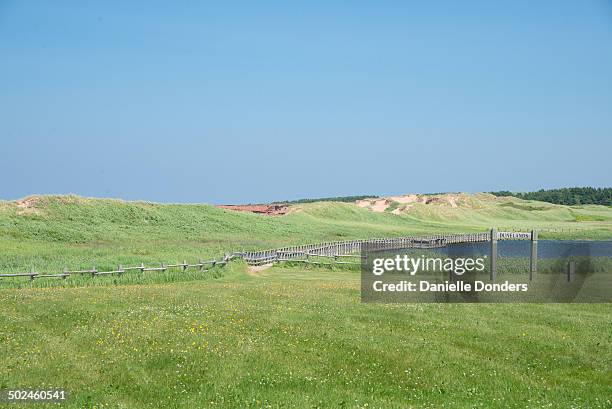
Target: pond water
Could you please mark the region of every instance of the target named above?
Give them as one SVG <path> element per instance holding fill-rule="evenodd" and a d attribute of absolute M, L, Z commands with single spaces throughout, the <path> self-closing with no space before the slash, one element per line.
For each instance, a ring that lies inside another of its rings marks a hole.
<path fill-rule="evenodd" d="M 607 257 L 612 257 L 612 241 L 557 240 L 538 240 L 538 259 L 563 258 L 574 256 Z M 490 242 L 484 242 L 482 243 L 467 243 L 455 244 L 432 250 L 437 253 L 457 257 L 466 256 L 485 255 L 490 253 Z M 531 241 L 521 241 L 503 240 L 498 242 L 498 255 L 501 257 L 530 257 Z"/>

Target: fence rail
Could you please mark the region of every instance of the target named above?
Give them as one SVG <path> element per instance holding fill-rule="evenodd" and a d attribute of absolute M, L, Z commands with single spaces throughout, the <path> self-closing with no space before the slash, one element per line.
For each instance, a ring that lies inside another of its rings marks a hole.
<path fill-rule="evenodd" d="M 190 268 L 196 268 L 200 271 L 206 271 L 210 268 L 217 266 L 223 266 L 233 258 L 241 258 L 248 264 L 254 266 L 284 261 L 295 261 L 316 264 L 331 264 L 311 259 L 315 257 L 330 258 L 337 264 L 360 264 L 348 257 L 360 257 L 362 246 L 367 245 L 370 250 L 389 250 L 409 248 L 435 248 L 445 246 L 449 244 L 485 242 L 491 241 L 494 234 L 495 239 L 523 239 L 527 236 L 531 238 L 532 233 L 523 233 L 514 236 L 500 237 L 495 229 L 491 231 L 477 233 L 440 234 L 391 238 L 375 238 L 371 239 L 329 242 L 290 246 L 276 249 L 236 252 L 225 256 L 220 260 L 200 260 L 196 263 L 184 263 L 166 264 L 162 263 L 158 266 L 145 266 L 143 262 L 138 266 L 132 266 L 124 267 L 120 265 L 115 270 L 98 271 L 95 266 L 91 269 L 75 270 L 64 269 L 60 274 L 37 272 L 0 274 L 0 279 L 12 277 L 28 277 L 32 280 L 39 278 L 49 278 L 53 277 L 65 279 L 73 275 L 89 275 L 93 277 L 107 275 L 120 275 L 128 271 L 152 272 L 157 271 L 161 272 L 179 268 L 185 271 Z"/>
<path fill-rule="evenodd" d="M 47 273 L 34 271 L 27 273 L 4 273 L 0 274 L 0 278 L 21 277 L 28 277 L 32 280 L 39 278 L 61 278 L 65 279 L 73 275 L 91 275 L 91 277 L 109 275 L 120 275 L 128 271 L 138 270 L 143 273 L 148 272 L 159 271 L 164 272 L 170 269 L 181 268 L 184 272 L 189 268 L 196 268 L 200 271 L 207 271 L 211 268 L 217 266 L 223 266 L 235 256 L 226 254 L 221 260 L 208 260 L 210 261 L 201 260 L 196 263 L 190 264 L 186 262 L 175 264 L 167 264 L 161 263 L 160 266 L 146 266 L 142 262 L 140 266 L 124 267 L 120 266 L 115 270 L 99 271 L 95 268 L 82 270 L 72 270 L 64 269 L 62 273 Z"/>
<path fill-rule="evenodd" d="M 415 236 L 392 238 L 380 238 L 361 240 L 343 241 L 290 246 L 277 249 L 233 253 L 243 259 L 250 265 L 268 264 L 272 262 L 293 260 L 300 261 L 304 255 L 308 257 L 315 256 L 341 257 L 361 252 L 362 246 L 367 245 L 373 249 L 383 249 L 388 250 L 406 248 L 433 248 L 442 247 L 448 244 L 479 242 L 486 242 L 491 240 L 491 232 L 482 233 L 475 233 Z"/>

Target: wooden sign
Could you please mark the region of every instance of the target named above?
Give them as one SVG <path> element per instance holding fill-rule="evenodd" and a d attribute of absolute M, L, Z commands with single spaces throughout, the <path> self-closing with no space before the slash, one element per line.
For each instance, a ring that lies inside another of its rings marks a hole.
<path fill-rule="evenodd" d="M 531 233 L 529 232 L 498 232 L 498 239 L 501 240 L 531 240 Z"/>

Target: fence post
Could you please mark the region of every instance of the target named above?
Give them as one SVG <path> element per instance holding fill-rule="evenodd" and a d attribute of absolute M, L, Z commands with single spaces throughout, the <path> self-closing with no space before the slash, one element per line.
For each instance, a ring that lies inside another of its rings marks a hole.
<path fill-rule="evenodd" d="M 495 282 L 497 273 L 497 257 L 498 253 L 497 249 L 498 233 L 496 228 L 492 228 L 490 234 L 490 239 L 491 243 L 490 250 L 490 280 Z"/>
<path fill-rule="evenodd" d="M 537 273 L 537 261 L 538 233 L 536 230 L 532 230 L 531 235 L 531 248 L 530 263 L 529 280 L 532 281 Z"/>
<path fill-rule="evenodd" d="M 576 265 L 576 261 L 572 260 L 570 260 L 568 264 L 567 271 L 567 280 L 568 282 L 572 281 L 573 278 L 575 273 Z"/>

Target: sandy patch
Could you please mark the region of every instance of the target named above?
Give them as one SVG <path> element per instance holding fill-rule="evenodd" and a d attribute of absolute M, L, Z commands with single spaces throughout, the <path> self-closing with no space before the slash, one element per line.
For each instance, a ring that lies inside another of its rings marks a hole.
<path fill-rule="evenodd" d="M 389 198 L 392 202 L 393 201 L 403 204 L 408 204 L 413 203 L 418 201 L 419 199 L 418 195 L 414 194 L 409 194 L 407 195 L 393 196 Z"/>
<path fill-rule="evenodd" d="M 391 202 L 390 200 L 386 199 L 379 199 L 374 201 L 373 205 L 371 206 L 371 210 L 375 212 L 384 212 L 389 206 Z"/>
<path fill-rule="evenodd" d="M 401 208 L 397 208 L 391 211 L 392 214 L 396 215 L 400 215 L 404 213 L 406 209 L 404 208 L 406 207 L 399 207 Z"/>
<path fill-rule="evenodd" d="M 454 196 L 450 196 L 447 198 L 449 205 L 450 203 L 451 207 L 456 208 L 458 207 L 457 202 L 458 198 Z"/>
<path fill-rule="evenodd" d="M 361 200 L 358 200 L 357 199 L 356 204 L 358 207 L 365 208 L 369 207 L 373 204 L 373 200 L 369 199 L 365 199 Z"/>
<path fill-rule="evenodd" d="M 42 212 L 37 207 L 41 200 L 41 197 L 37 196 L 32 196 L 16 201 L 16 204 L 19 209 L 17 212 L 18 215 L 28 215 L 39 214 Z"/>
<path fill-rule="evenodd" d="M 24 199 L 16 201 L 17 206 L 23 209 L 26 209 L 35 208 L 37 204 L 41 201 L 41 198 L 37 196 L 31 196 L 33 197 L 28 197 Z"/>
<path fill-rule="evenodd" d="M 354 202 L 358 207 L 367 208 L 372 211 L 377 212 L 384 212 L 394 202 L 401 204 L 397 208 L 391 211 L 392 214 L 399 215 L 410 212 L 415 204 L 443 206 L 445 207 L 456 208 L 465 203 L 465 194 L 459 194 L 422 195 L 419 194 L 407 194 L 403 195 L 391 196 L 387 198 L 373 199 L 365 199 Z"/>
<path fill-rule="evenodd" d="M 247 274 L 251 276 L 257 276 L 263 271 L 273 266 L 274 264 L 272 263 L 268 263 L 270 264 L 266 264 L 257 266 L 248 266 L 247 270 Z"/>

